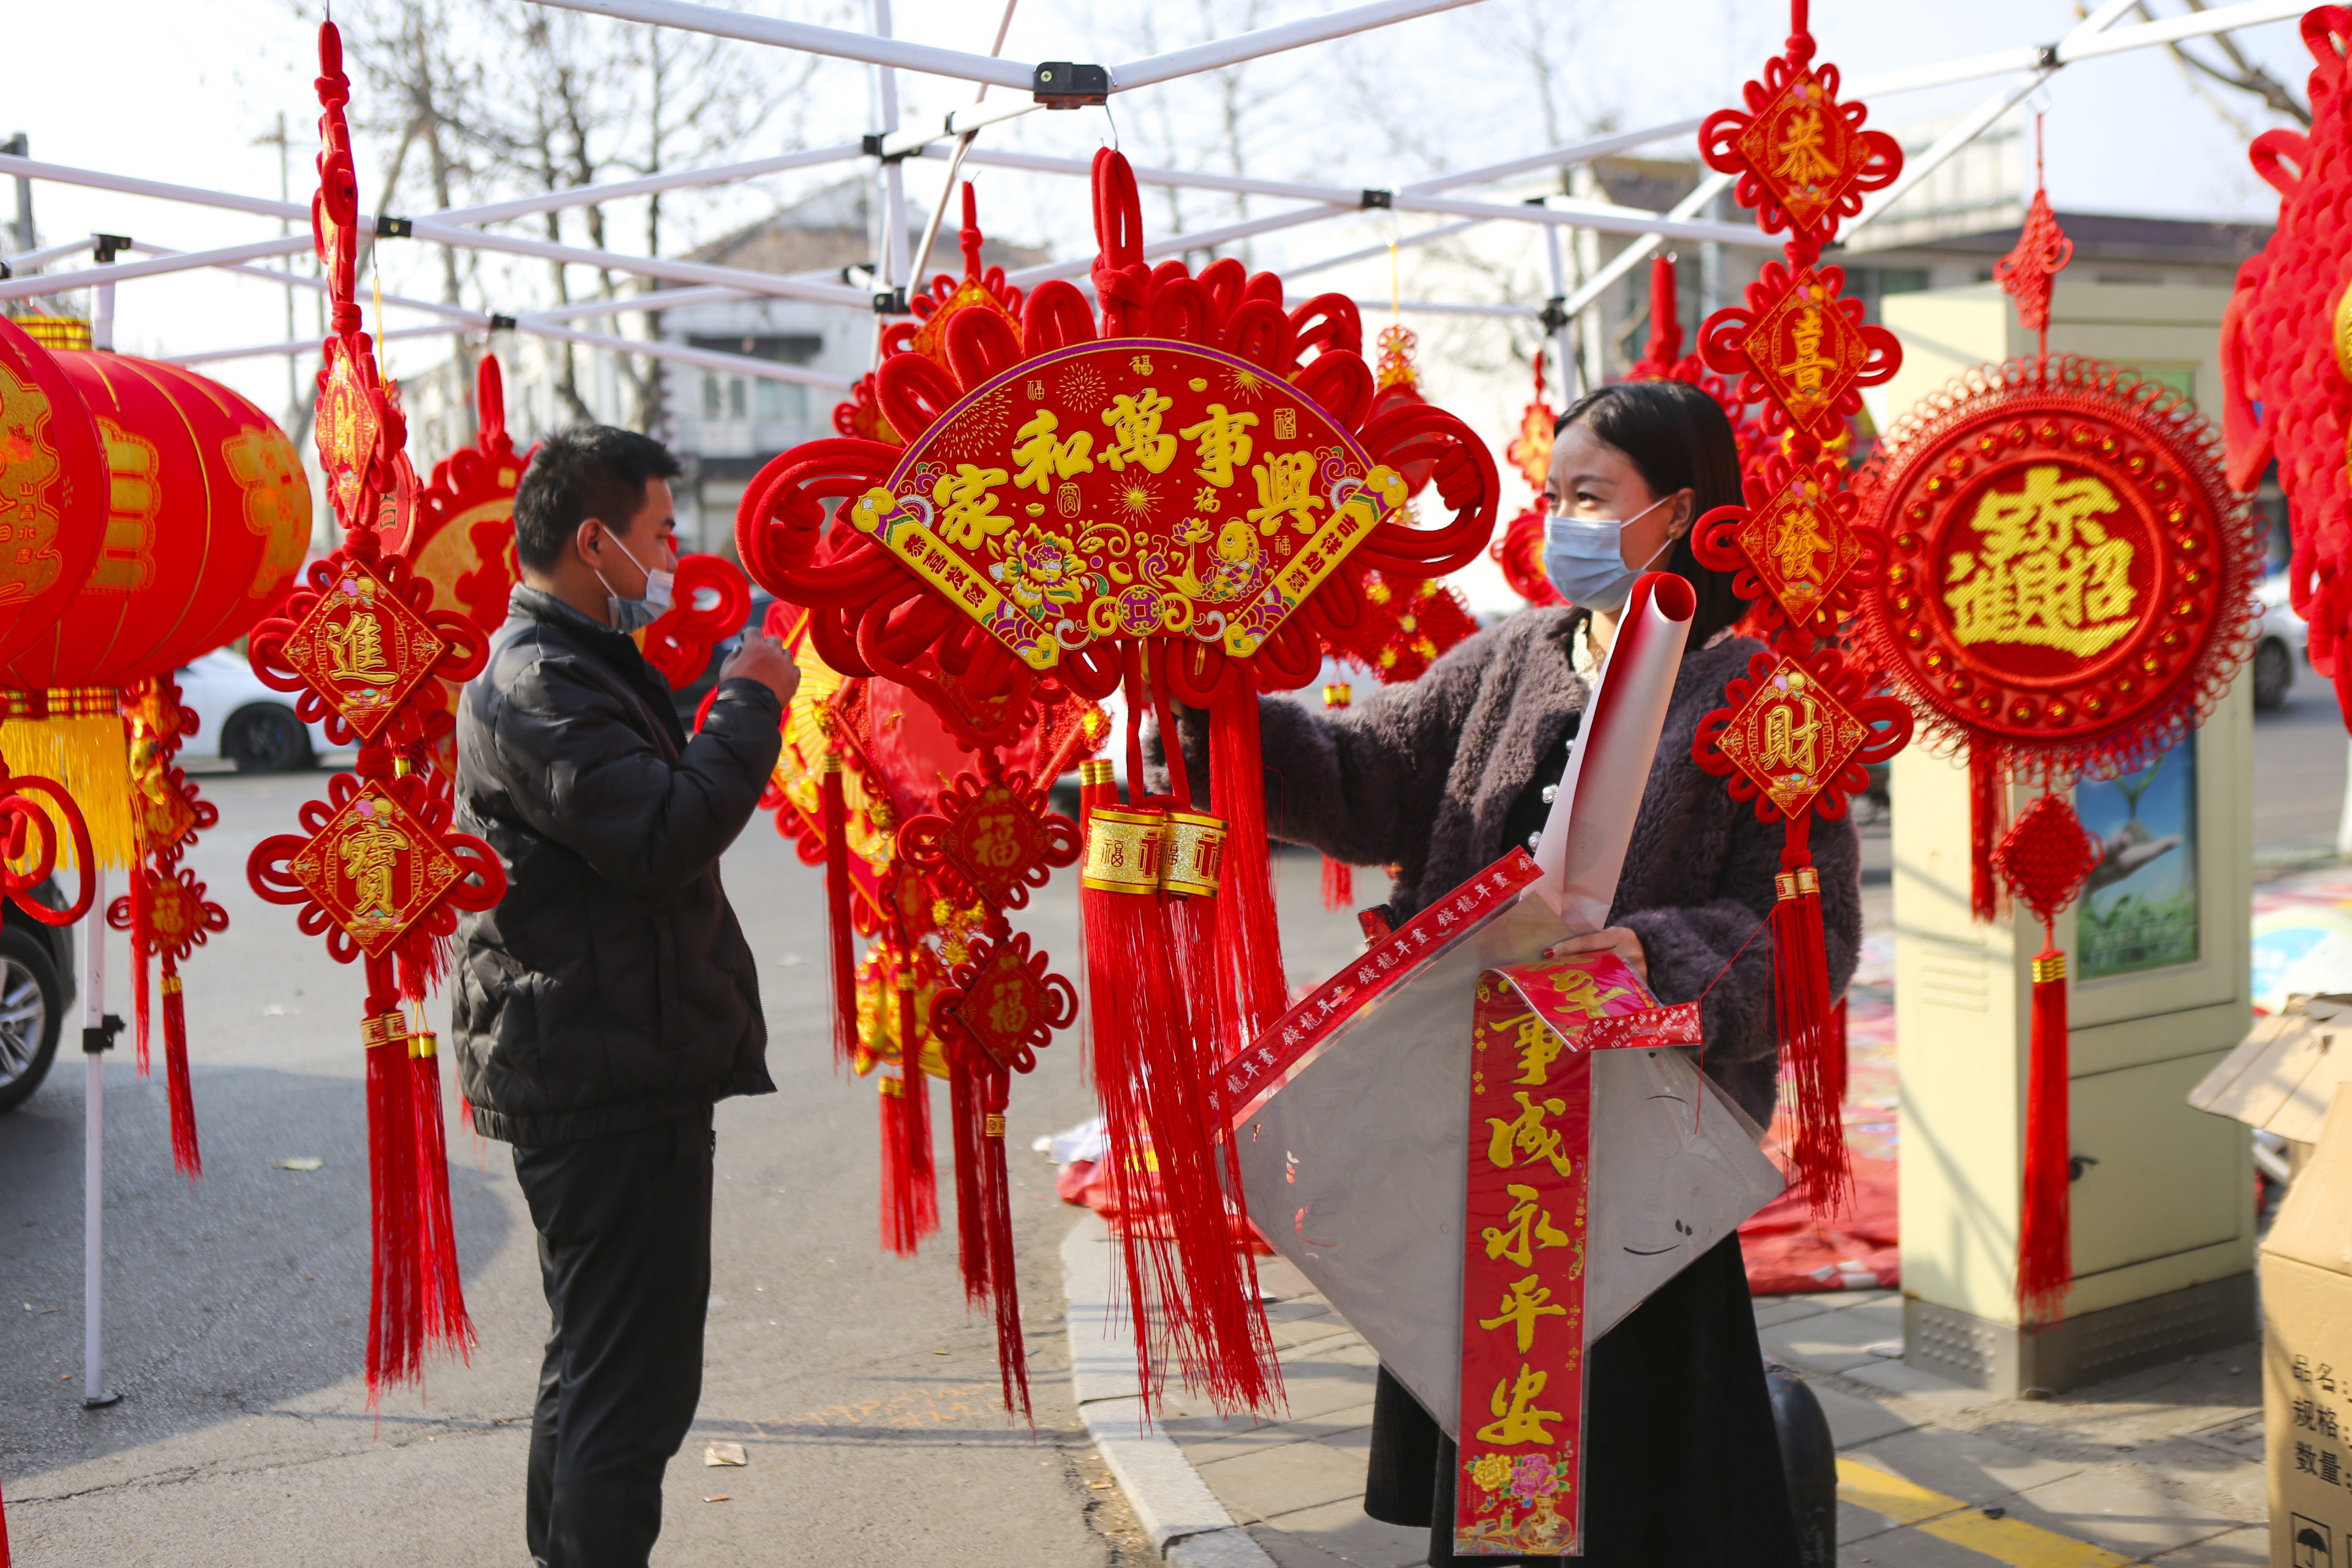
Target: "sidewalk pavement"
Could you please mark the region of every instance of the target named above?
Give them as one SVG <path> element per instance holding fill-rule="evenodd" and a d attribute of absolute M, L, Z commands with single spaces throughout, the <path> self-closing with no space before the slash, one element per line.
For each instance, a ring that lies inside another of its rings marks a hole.
<path fill-rule="evenodd" d="M 1900 1294 L 1875 1290 L 1759 1299 L 1756 1314 L 1765 1354 L 1801 1372 L 1821 1399 L 1840 1451 L 1840 1563 L 1891 1568 L 2116 1568 L 2143 1562 L 2167 1568 L 2260 1568 L 2268 1562 L 2258 1345 L 2237 1346 L 2039 1402 L 1993 1398 L 1903 1364 Z M 1140 1425 L 1130 1340 L 1110 1311 L 1112 1258 L 1107 1229 L 1088 1215 L 1063 1246 L 1075 1394 L 1089 1430 L 1159 1553 L 1180 1568 L 1400 1568 L 1425 1561 L 1427 1532 L 1376 1523 L 1360 1511 L 1376 1360 L 1371 1349 L 1285 1261 L 1261 1260 L 1260 1274 L 1289 1397 L 1283 1421 L 1220 1416 L 1180 1389 L 1168 1397 L 1157 1426 Z"/>

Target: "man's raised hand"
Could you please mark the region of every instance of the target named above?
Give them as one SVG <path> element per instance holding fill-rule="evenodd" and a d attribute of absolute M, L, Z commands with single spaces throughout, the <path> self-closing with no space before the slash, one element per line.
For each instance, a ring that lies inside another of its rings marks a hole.
<path fill-rule="evenodd" d="M 800 671 L 793 660 L 778 641 L 757 631 L 746 631 L 738 648 L 726 658 L 719 672 L 720 681 L 739 677 L 756 680 L 773 690 L 781 702 L 789 705 L 800 681 Z"/>

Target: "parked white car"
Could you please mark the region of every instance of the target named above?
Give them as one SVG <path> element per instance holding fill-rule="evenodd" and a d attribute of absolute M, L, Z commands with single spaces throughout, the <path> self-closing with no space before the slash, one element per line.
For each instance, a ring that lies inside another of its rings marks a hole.
<path fill-rule="evenodd" d="M 321 725 L 305 725 L 296 715 L 293 694 L 275 691 L 255 676 L 244 656 L 223 648 L 204 656 L 176 671 L 184 705 L 196 713 L 201 721 L 197 733 L 184 742 L 179 754 L 180 762 L 219 760 L 231 762 L 241 773 L 307 770 L 314 766 L 318 756 L 331 749 Z"/>
<path fill-rule="evenodd" d="M 2282 570 L 2264 580 L 2257 593 L 2263 609 L 2256 624 L 2250 675 L 2253 704 L 2258 712 L 2274 710 L 2284 703 L 2294 679 L 2295 665 L 2309 663 L 2307 627 L 2290 603 L 2289 574 Z"/>

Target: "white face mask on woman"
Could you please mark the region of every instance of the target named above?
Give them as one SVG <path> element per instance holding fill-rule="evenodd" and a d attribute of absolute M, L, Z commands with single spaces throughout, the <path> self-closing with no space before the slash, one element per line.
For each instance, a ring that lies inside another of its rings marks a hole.
<path fill-rule="evenodd" d="M 646 570 L 614 533 L 607 532 L 604 537 L 646 574 L 646 583 L 642 597 L 626 599 L 614 593 L 608 580 L 604 579 L 600 571 L 595 574 L 607 590 L 607 604 L 614 628 L 626 634 L 651 625 L 672 606 L 675 574 L 666 570 Z"/>
<path fill-rule="evenodd" d="M 1626 520 L 1553 516 L 1547 521 L 1544 568 L 1555 589 L 1573 605 L 1612 616 L 1627 603 L 1633 582 L 1675 543 L 1672 534 L 1642 565 L 1624 566 L 1620 539 L 1623 529 L 1675 498 L 1670 495 Z"/>

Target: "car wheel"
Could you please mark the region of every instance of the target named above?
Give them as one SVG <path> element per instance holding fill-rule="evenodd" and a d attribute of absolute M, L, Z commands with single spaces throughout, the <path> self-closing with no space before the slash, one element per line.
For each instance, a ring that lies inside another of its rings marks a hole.
<path fill-rule="evenodd" d="M 2292 659 L 2282 641 L 2274 637 L 2263 639 L 2257 646 L 2252 659 L 2252 676 L 2253 706 L 2259 711 L 2273 710 L 2283 705 L 2292 684 L 2294 673 Z"/>
<path fill-rule="evenodd" d="M 10 1110 L 31 1096 L 46 1076 L 54 1058 L 65 1008 L 63 985 L 48 952 L 37 936 L 16 926 L 0 927 L 0 1112 Z"/>
<path fill-rule="evenodd" d="M 274 704 L 258 704 L 237 710 L 229 717 L 222 731 L 222 751 L 240 773 L 276 773 L 310 769 L 315 764 L 309 732 L 291 709 Z"/>

